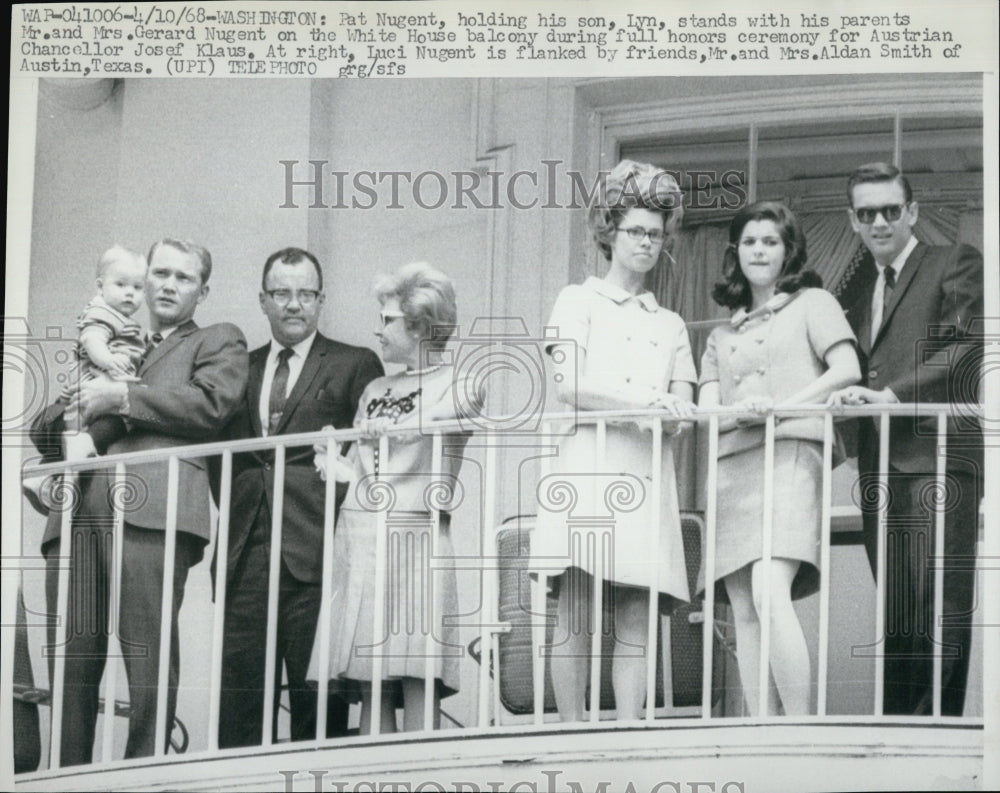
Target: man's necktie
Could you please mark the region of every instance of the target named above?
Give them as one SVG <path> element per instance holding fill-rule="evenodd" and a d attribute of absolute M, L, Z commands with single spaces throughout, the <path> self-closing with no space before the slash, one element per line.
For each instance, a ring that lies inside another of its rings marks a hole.
<path fill-rule="evenodd" d="M 884 323 L 888 306 L 894 290 L 896 282 L 896 275 L 895 270 L 891 267 L 886 267 L 883 272 L 883 276 L 885 281 L 885 286 L 883 296 L 883 308 L 882 319 Z"/>
<path fill-rule="evenodd" d="M 143 358 L 147 356 L 163 341 L 163 336 L 158 331 L 148 336 Z"/>
<path fill-rule="evenodd" d="M 875 306 L 871 329 L 871 341 L 873 345 L 886 316 L 886 311 L 894 289 L 896 280 L 896 274 L 894 269 L 887 266 L 883 270 L 876 287 L 876 298 L 879 289 L 881 289 L 881 300 L 875 302 Z"/>
<path fill-rule="evenodd" d="M 278 353 L 278 362 L 272 382 L 269 398 L 269 411 L 268 434 L 274 433 L 280 421 L 286 401 L 286 393 L 289 377 L 289 359 L 293 353 L 293 349 L 285 347 Z"/>

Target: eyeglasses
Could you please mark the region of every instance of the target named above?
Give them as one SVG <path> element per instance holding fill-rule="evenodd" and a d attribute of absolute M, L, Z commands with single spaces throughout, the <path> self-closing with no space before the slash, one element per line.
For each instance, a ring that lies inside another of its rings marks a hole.
<path fill-rule="evenodd" d="M 274 301 L 276 305 L 283 307 L 289 304 L 294 296 L 297 301 L 304 307 L 310 306 L 316 303 L 322 293 L 320 291 L 307 289 L 294 291 L 287 289 L 276 289 L 274 290 L 265 290 L 265 293 Z"/>
<path fill-rule="evenodd" d="M 861 207 L 852 209 L 858 222 L 867 225 L 874 223 L 880 213 L 887 222 L 893 222 L 899 220 L 907 204 L 890 204 L 879 207 Z"/>
<path fill-rule="evenodd" d="M 404 318 L 405 314 L 401 312 L 383 311 L 379 311 L 379 315 L 382 327 L 386 327 L 394 319 Z"/>
<path fill-rule="evenodd" d="M 630 227 L 618 228 L 617 231 L 626 233 L 633 242 L 641 242 L 647 236 L 653 245 L 662 244 L 667 237 L 663 231 L 654 229 L 647 229 L 638 226 Z"/>

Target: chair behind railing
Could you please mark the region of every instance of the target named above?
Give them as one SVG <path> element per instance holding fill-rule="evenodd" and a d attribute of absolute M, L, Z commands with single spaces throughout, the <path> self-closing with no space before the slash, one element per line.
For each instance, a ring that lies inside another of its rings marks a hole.
<path fill-rule="evenodd" d="M 498 618 L 510 628 L 499 636 L 497 660 L 499 699 L 506 714 L 525 715 L 533 713 L 533 665 L 532 624 L 537 619 L 544 621 L 546 626 L 546 645 L 551 646 L 556 616 L 556 602 L 551 592 L 547 594 L 545 615 L 536 615 L 531 611 L 532 579 L 528 572 L 528 561 L 535 516 L 508 517 L 496 531 L 497 552 L 500 558 Z M 687 716 L 700 714 L 701 700 L 703 602 L 699 599 L 693 603 L 680 605 L 658 624 L 657 645 L 663 649 L 656 657 L 656 706 L 658 716 Z M 700 562 L 700 546 L 705 524 L 698 513 L 682 513 L 682 529 L 690 588 L 694 591 Z M 715 660 L 713 668 L 713 706 L 721 700 L 725 655 L 717 646 L 721 632 L 717 626 Z M 610 665 L 602 667 L 600 709 L 612 716 L 615 707 Z M 609 598 L 606 587 L 604 599 L 602 653 L 606 659 L 611 657 L 615 641 L 611 631 Z M 547 715 L 557 712 L 550 672 L 545 681 L 544 710 Z M 716 624 L 725 617 L 717 611 Z"/>

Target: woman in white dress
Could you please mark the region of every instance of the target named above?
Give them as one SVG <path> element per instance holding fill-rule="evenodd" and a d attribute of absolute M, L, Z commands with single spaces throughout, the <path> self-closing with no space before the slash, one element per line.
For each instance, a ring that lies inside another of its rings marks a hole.
<path fill-rule="evenodd" d="M 590 210 L 589 222 L 596 244 L 610 267 L 604 276 L 566 287 L 558 297 L 547 325 L 558 329 L 558 340 L 547 346 L 555 368 L 559 401 L 580 411 L 658 408 L 674 421 L 663 422 L 659 504 L 652 503 L 652 425 L 650 421 L 608 423 L 602 459 L 594 423 L 578 423 L 561 444 L 550 474 L 539 483 L 539 517 L 532 541 L 532 570 L 545 573 L 558 591 L 558 621 L 549 658 L 554 691 L 560 715 L 565 722 L 582 719 L 591 656 L 591 632 L 601 623 L 590 615 L 595 575 L 608 584 L 615 640 L 612 677 L 618 719 L 638 719 L 645 697 L 649 588 L 656 588 L 662 608 L 689 599 L 671 447 L 677 419 L 690 418 L 696 374 L 684 321 L 677 314 L 660 306 L 644 285 L 646 276 L 666 255 L 666 243 L 682 218 L 682 194 L 672 175 L 651 165 L 624 160 L 608 175 L 605 193 Z M 587 552 L 596 533 L 599 552 Z M 592 692 L 591 707 L 597 707 L 598 693 Z M 599 537 L 611 534 L 606 545 Z"/>
<path fill-rule="evenodd" d="M 402 364 L 404 370 L 371 381 L 360 400 L 354 425 L 367 433 L 345 458 L 338 458 L 338 478 L 351 482 L 338 517 L 334 543 L 333 593 L 330 611 L 330 676 L 340 686 L 351 680 L 362 692 L 361 732 L 371 731 L 373 660 L 377 652 L 382 658 L 381 732 L 396 732 L 396 705 L 402 702 L 404 731 L 424 729 L 425 668 L 428 645 L 434 660 L 434 727 L 439 725 L 438 699 L 458 692 L 460 659 L 465 655 L 454 619 L 459 614 L 449 512 L 461 501 L 463 489 L 458 477 L 468 433 L 443 434 L 441 471 L 432 470 L 433 434 L 427 430 L 431 421 L 474 417 L 481 412 L 483 396 L 470 381 L 456 382 L 455 369 L 443 362 L 442 351 L 455 328 L 457 314 L 453 284 L 445 274 L 425 263 L 415 263 L 378 282 L 376 289 L 381 306 L 378 336 L 385 364 Z M 388 531 L 385 603 L 382 636 L 374 639 L 375 549 L 378 513 L 385 510 Z M 319 672 L 319 630 L 307 679 L 316 680 Z M 432 553 L 433 510 L 438 510 L 440 529 L 436 552 Z M 318 445 L 316 460 L 325 477 L 326 448 Z M 379 437 L 389 433 L 388 457 L 379 455 Z M 422 432 L 399 435 L 392 430 L 423 427 Z"/>

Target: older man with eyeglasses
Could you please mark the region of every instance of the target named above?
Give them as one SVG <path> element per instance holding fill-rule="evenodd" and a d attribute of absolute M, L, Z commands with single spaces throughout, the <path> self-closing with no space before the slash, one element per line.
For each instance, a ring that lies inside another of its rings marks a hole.
<path fill-rule="evenodd" d="M 316 330 L 324 301 L 322 268 L 314 255 L 300 248 L 287 248 L 269 255 L 263 270 L 260 305 L 270 324 L 272 341 L 251 352 L 246 400 L 226 431 L 229 439 L 256 438 L 318 430 L 327 425 L 350 428 L 364 387 L 384 371 L 374 351 L 333 341 Z M 226 574 L 226 599 L 219 739 L 220 748 L 257 745 L 262 742 L 272 503 L 274 488 L 273 451 L 236 454 L 233 462 L 229 547 L 225 564 L 217 564 L 216 574 Z M 286 449 L 276 646 L 274 722 L 268 728 L 275 734 L 283 668 L 288 680 L 292 741 L 316 738 L 317 693 L 304 682 L 320 608 L 322 566 L 324 538 L 325 486 L 313 464 L 314 450 L 311 446 Z M 328 701 L 328 737 L 346 731 L 347 704 L 332 693 Z M 347 486 L 339 485 L 336 506 L 342 501 Z"/>
<path fill-rule="evenodd" d="M 935 655 L 942 656 L 942 715 L 963 714 L 971 635 L 978 508 L 982 492 L 982 439 L 977 422 L 966 417 L 949 417 L 946 442 L 944 559 L 935 559 L 935 503 L 939 449 L 936 417 L 899 416 L 890 421 L 887 512 L 885 633 L 876 651 L 884 658 L 884 714 L 930 715 L 933 711 L 933 664 Z M 983 317 L 983 257 L 969 245 L 931 246 L 918 242 L 913 233 L 919 210 L 908 181 L 895 166 L 875 162 L 858 168 L 848 181 L 850 224 L 873 256 L 876 267 L 856 304 L 848 309 L 847 316 L 858 340 L 865 384 L 846 388 L 830 396 L 830 404 L 941 403 L 976 402 L 983 343 L 976 325 Z M 878 421 L 868 418 L 859 422 L 858 464 L 866 549 L 873 572 L 877 576 L 880 504 L 863 494 L 878 492 L 879 444 Z M 943 573 L 943 609 L 938 615 L 933 608 L 934 578 Z M 934 620 L 943 620 L 942 644 L 934 645 Z"/>

